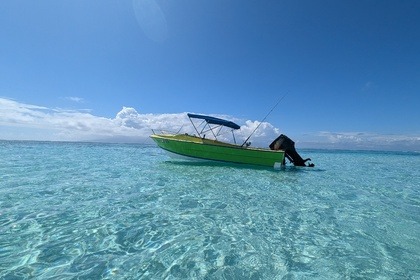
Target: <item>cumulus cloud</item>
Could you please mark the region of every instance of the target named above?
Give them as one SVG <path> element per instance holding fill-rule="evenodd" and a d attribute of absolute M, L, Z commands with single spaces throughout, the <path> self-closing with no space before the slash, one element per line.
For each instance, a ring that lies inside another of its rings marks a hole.
<path fill-rule="evenodd" d="M 173 132 L 196 134 L 186 113 L 168 114 L 141 114 L 136 109 L 129 107 L 123 107 L 114 118 L 107 118 L 93 115 L 90 111 L 82 110 L 66 110 L 21 103 L 7 98 L 0 98 L 0 139 L 7 140 L 36 140 L 59 141 L 90 141 L 152 143 L 148 136 L 154 132 Z M 322 148 L 345 149 L 403 150 L 420 151 L 420 135 L 391 135 L 362 132 L 334 132 L 323 131 L 292 136 L 298 148 Z M 232 116 L 220 115 L 213 116 L 231 120 L 241 125 L 241 129 L 235 133 L 237 143 L 242 144 L 247 137 L 252 134 L 250 140 L 254 146 L 267 147 L 282 131 L 267 122 L 234 119 Z M 221 132 L 219 140 L 231 141 L 232 137 L 229 129 Z M 200 125 L 201 120 L 194 120 L 196 126 Z M 211 132 L 207 132 L 205 137 L 212 138 Z"/>
<path fill-rule="evenodd" d="M 240 131 L 236 134 L 242 139 L 246 139 L 252 134 L 250 140 L 253 145 L 266 147 L 276 138 L 281 134 L 280 129 L 276 128 L 271 124 L 267 122 L 263 122 L 247 120 L 243 126 L 242 124 Z"/>
<path fill-rule="evenodd" d="M 186 113 L 174 114 L 140 114 L 133 108 L 127 107 L 123 107 L 121 111 L 117 113 L 115 120 L 116 123 L 121 126 L 141 130 L 147 128 L 150 135 L 151 130 L 174 132 L 179 130 L 181 126 L 189 123 Z"/>
<path fill-rule="evenodd" d="M 39 140 L 62 141 L 96 141 L 119 142 L 142 142 L 149 141 L 149 135 L 154 132 L 179 132 L 192 134 L 196 133 L 186 113 L 170 114 L 140 114 L 134 108 L 124 107 L 116 114 L 115 118 L 106 118 L 97 116 L 85 111 L 55 109 L 18 102 L 10 99 L 0 98 L 0 138 L 8 140 Z M 274 139 L 279 132 L 277 128 L 268 123 L 262 123 L 251 139 L 255 143 L 267 146 L 267 137 Z M 247 121 L 242 126 L 240 131 L 235 134 L 238 142 L 243 141 L 260 123 L 256 121 Z M 220 140 L 232 140 L 231 134 L 226 129 L 220 136 Z M 215 116 L 231 119 L 229 116 Z M 211 133 L 207 133 L 207 137 L 211 137 Z M 199 127 L 199 123 L 194 123 Z"/>
<path fill-rule="evenodd" d="M 21 103 L 8 99 L 0 98 L 0 129 L 2 130 L 1 137 L 8 140 L 41 140 L 64 141 L 92 141 L 101 138 L 112 138 L 122 135 L 133 135 L 134 133 L 128 129 L 122 126 L 115 125 L 114 120 L 96 116 L 82 111 L 78 111 L 58 109 L 52 109 L 44 107 Z M 38 132 L 33 134 L 34 130 Z"/>

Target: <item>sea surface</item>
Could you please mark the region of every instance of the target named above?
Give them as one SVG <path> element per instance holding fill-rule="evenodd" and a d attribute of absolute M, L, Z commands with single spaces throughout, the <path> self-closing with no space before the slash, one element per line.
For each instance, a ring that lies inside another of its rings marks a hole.
<path fill-rule="evenodd" d="M 154 145 L 33 142 L 2 141 L 0 145 L 0 279 L 420 279 L 420 153 L 409 153 L 350 151 L 298 150 L 303 157 L 311 157 L 317 167 L 311 169 L 288 167 L 277 171 L 269 169 L 235 165 L 176 162 Z"/>

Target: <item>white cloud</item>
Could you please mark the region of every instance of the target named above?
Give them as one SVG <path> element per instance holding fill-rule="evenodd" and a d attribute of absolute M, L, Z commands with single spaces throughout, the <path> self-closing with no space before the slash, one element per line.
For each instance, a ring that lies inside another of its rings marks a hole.
<path fill-rule="evenodd" d="M 298 143 L 304 147 L 315 148 L 346 149 L 379 150 L 420 151 L 420 135 L 408 135 L 384 134 L 361 132 L 333 132 L 324 131 L 303 135 Z"/>
<path fill-rule="evenodd" d="M 178 132 L 194 134 L 195 132 L 186 113 L 170 114 L 140 114 L 134 108 L 124 107 L 116 114 L 115 118 L 107 118 L 96 116 L 85 110 L 71 110 L 55 109 L 18 102 L 10 99 L 0 98 L 0 139 L 9 140 L 38 140 L 61 141 L 95 141 L 118 142 L 137 142 L 142 143 L 150 141 L 149 136 L 154 131 Z M 411 150 L 420 151 L 420 135 L 389 135 L 361 132 L 330 132 L 325 131 L 305 134 L 291 138 L 296 142 L 297 148 L 323 148 L 346 149 L 372 149 L 395 150 Z M 282 132 L 271 124 L 267 122 L 263 122 L 247 120 L 238 120 L 231 116 L 214 115 L 223 118 L 242 124 L 241 129 L 235 132 L 236 140 L 240 145 L 252 133 L 250 140 L 254 146 L 267 147 Z M 231 133 L 227 130 L 218 138 L 224 140 L 231 139 Z M 209 131 L 205 137 L 212 137 Z"/>
<path fill-rule="evenodd" d="M 84 103 L 84 99 L 79 97 L 69 96 L 71 97 L 65 97 L 64 99 L 74 102 L 79 103 Z"/>
<path fill-rule="evenodd" d="M 156 132 L 179 132 L 192 134 L 196 133 L 186 113 L 170 114 L 140 114 L 134 108 L 124 107 L 117 113 L 115 118 L 106 118 L 97 116 L 85 111 L 54 109 L 22 103 L 8 99 L 0 98 L 0 138 L 8 140 L 40 140 L 63 141 L 98 141 L 121 142 L 143 142 L 148 140 L 152 130 Z M 253 134 L 252 141 L 267 146 L 266 137 L 274 138 L 278 134 L 278 130 L 268 123 L 262 123 L 257 131 Z M 242 141 L 258 126 L 259 122 L 246 121 L 240 131 L 235 134 L 238 142 Z M 231 140 L 230 133 L 224 133 L 219 138 L 225 140 Z M 211 137 L 211 133 L 207 133 L 207 137 Z"/>
<path fill-rule="evenodd" d="M 134 129 L 119 125 L 114 119 L 110 119 L 99 117 L 83 111 L 77 111 L 57 109 L 53 109 L 21 103 L 8 99 L 0 98 L 0 120 L 1 138 L 8 140 L 40 140 L 63 141 L 86 141 L 105 140 L 118 141 L 118 138 L 131 138 L 139 136 L 139 133 Z"/>
<path fill-rule="evenodd" d="M 266 147 L 276 138 L 281 134 L 280 129 L 276 128 L 271 124 L 266 122 L 263 122 L 247 120 L 244 125 L 241 126 L 241 130 L 237 134 L 243 141 L 249 137 L 252 133 L 250 140 L 253 145 L 259 146 Z"/>

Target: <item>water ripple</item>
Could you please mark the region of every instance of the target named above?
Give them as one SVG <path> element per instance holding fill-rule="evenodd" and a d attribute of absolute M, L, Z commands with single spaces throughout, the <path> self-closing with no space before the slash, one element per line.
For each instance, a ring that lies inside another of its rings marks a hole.
<path fill-rule="evenodd" d="M 406 162 L 417 167 L 420 163 L 419 156 L 409 154 L 309 151 L 323 169 L 287 168 L 281 171 L 245 168 L 226 165 L 179 164 L 166 161 L 166 155 L 153 146 L 58 143 L 1 142 L 0 162 L 0 278 L 9 279 L 234 279 L 327 279 L 352 278 L 415 279 L 420 277 L 418 266 L 420 262 L 420 209 L 419 170 L 407 167 Z"/>

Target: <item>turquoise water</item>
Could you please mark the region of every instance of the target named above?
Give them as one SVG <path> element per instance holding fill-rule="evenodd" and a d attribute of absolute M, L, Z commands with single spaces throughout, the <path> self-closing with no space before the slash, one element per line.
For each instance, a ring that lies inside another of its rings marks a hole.
<path fill-rule="evenodd" d="M 279 171 L 210 164 L 194 164 L 173 162 L 166 154 L 155 146 L 75 143 L 0 142 L 0 279 L 268 279 L 420 279 L 420 155 L 416 153 L 358 152 L 300 150 L 303 156 L 312 158 L 317 166 L 312 169 L 290 167 Z"/>

